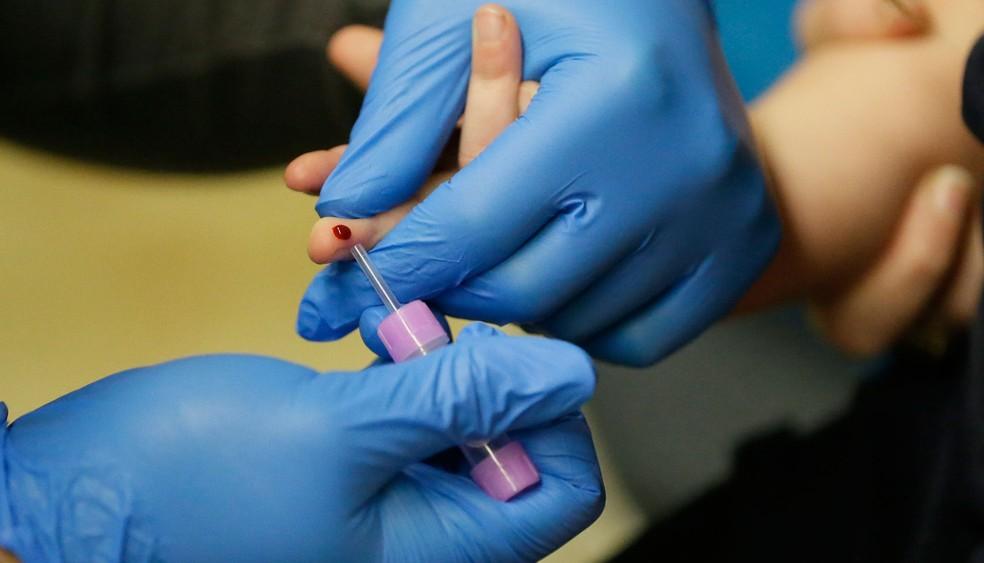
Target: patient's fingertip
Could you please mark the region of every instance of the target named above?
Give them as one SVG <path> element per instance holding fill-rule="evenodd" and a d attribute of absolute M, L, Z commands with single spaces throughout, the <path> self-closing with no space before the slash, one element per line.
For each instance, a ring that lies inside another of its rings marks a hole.
<path fill-rule="evenodd" d="M 329 61 L 336 67 L 342 66 L 348 60 L 348 56 L 351 50 L 350 47 L 360 32 L 358 25 L 350 25 L 341 28 L 330 36 L 326 49 L 326 55 Z"/>
<path fill-rule="evenodd" d="M 291 161 L 284 169 L 283 180 L 286 187 L 296 191 L 304 191 L 304 185 L 303 181 L 306 173 L 303 161 L 303 155 Z"/>

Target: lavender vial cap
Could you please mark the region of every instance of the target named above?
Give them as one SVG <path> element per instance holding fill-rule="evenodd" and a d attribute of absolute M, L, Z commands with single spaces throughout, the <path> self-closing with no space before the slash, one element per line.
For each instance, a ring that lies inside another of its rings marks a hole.
<path fill-rule="evenodd" d="M 417 300 L 403 306 L 384 319 L 377 329 L 377 333 L 394 362 L 398 363 L 432 351 L 445 345 L 449 342 L 449 338 L 443 327 L 424 302 Z"/>

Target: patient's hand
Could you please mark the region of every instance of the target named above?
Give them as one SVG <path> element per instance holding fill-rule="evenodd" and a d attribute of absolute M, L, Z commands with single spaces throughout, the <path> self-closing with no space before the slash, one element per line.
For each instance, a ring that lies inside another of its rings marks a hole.
<path fill-rule="evenodd" d="M 984 152 L 960 122 L 960 84 L 966 52 L 984 22 L 979 0 L 931 0 L 923 7 L 908 1 L 905 14 L 887 0 L 806 0 L 798 11 L 798 28 L 807 53 L 792 71 L 752 108 L 752 121 L 775 179 L 787 232 L 776 262 L 745 299 L 746 310 L 793 298 L 809 298 L 821 330 L 844 350 L 864 355 L 878 353 L 916 325 L 935 327 L 938 341 L 947 330 L 964 325 L 975 315 L 984 273 L 984 254 L 981 247 L 979 183 L 984 175 Z M 966 28 L 966 21 L 976 21 L 976 29 Z M 931 169 L 956 163 L 937 172 Z"/>
<path fill-rule="evenodd" d="M 455 163 L 457 168 L 465 166 L 482 152 L 492 141 L 524 112 L 535 94 L 537 86 L 535 82 L 521 83 L 522 54 L 519 30 L 513 18 L 502 7 L 485 7 L 476 14 L 476 25 L 481 25 L 483 10 L 492 9 L 507 13 L 506 31 L 497 42 L 477 42 L 473 45 L 472 68 L 465 112 L 461 122 L 460 142 Z M 322 264 L 350 258 L 350 248 L 359 242 L 370 249 L 389 232 L 419 202 L 454 172 L 450 170 L 435 174 L 410 201 L 375 217 L 359 219 L 322 218 L 313 226 L 307 251 L 312 260 Z M 336 32 L 329 45 L 328 54 L 333 63 L 363 89 L 367 87 L 383 37 L 381 30 L 360 26 L 352 26 Z M 345 145 L 326 151 L 317 151 L 300 156 L 287 167 L 284 180 L 291 189 L 316 194 L 341 158 Z"/>

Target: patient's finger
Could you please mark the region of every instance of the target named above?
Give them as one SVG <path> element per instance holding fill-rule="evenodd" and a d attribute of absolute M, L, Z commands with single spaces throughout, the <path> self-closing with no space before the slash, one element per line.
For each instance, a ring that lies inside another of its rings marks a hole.
<path fill-rule="evenodd" d="M 860 355 L 875 355 L 896 340 L 914 323 L 923 316 L 944 283 L 957 255 L 974 188 L 973 179 L 962 168 L 944 167 L 922 182 L 907 208 L 893 241 L 883 256 L 864 277 L 841 294 L 812 307 L 819 326 L 831 340 L 845 350 Z"/>
<path fill-rule="evenodd" d="M 306 153 L 294 159 L 286 168 L 284 174 L 284 181 L 288 188 L 313 195 L 318 195 L 324 182 L 337 165 L 348 145 L 340 145 L 328 150 L 322 150 Z"/>
<path fill-rule="evenodd" d="M 330 62 L 363 91 L 367 89 L 372 73 L 376 66 L 379 52 L 383 39 L 383 33 L 381 29 L 359 25 L 351 25 L 343 28 L 334 33 L 330 39 L 327 48 L 327 55 Z"/>
<path fill-rule="evenodd" d="M 422 199 L 426 197 L 437 187 L 451 177 L 451 172 L 433 175 L 424 187 L 410 200 L 390 210 L 370 218 L 352 219 L 325 217 L 318 220 L 313 227 L 309 238 L 308 253 L 312 261 L 321 264 L 350 259 L 350 249 L 356 244 L 361 244 L 370 249 L 374 246 L 402 220 Z"/>
<path fill-rule="evenodd" d="M 941 313 L 944 318 L 944 325 L 950 327 L 967 327 L 976 316 L 984 283 L 984 241 L 982 241 L 982 216 L 980 204 L 980 190 L 971 204 L 971 217 L 964 233 L 962 249 L 956 267 L 952 273 L 952 281 L 946 292 Z"/>
<path fill-rule="evenodd" d="M 512 15 L 503 7 L 489 3 L 479 8 L 473 21 L 472 69 L 462 127 L 459 155 L 459 165 L 464 167 L 475 158 L 507 127 L 518 117 L 518 101 L 522 71 L 522 51 L 519 29 Z"/>
<path fill-rule="evenodd" d="M 795 18 L 796 34 L 801 47 L 810 49 L 831 41 L 887 38 L 919 34 L 925 31 L 928 25 L 928 14 L 921 0 L 801 0 L 797 7 Z"/>

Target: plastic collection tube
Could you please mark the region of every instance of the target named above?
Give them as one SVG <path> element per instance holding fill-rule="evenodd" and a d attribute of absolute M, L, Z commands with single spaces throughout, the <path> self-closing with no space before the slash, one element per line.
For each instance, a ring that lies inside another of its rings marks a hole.
<path fill-rule="evenodd" d="M 425 303 L 417 300 L 402 306 L 371 261 L 366 250 L 360 243 L 352 247 L 352 255 L 390 313 L 376 331 L 394 362 L 402 362 L 425 355 L 450 343 L 449 336 Z M 539 474 L 520 443 L 502 435 L 492 440 L 466 444 L 459 446 L 471 466 L 471 477 L 489 496 L 501 501 L 507 501 L 540 481 Z"/>

